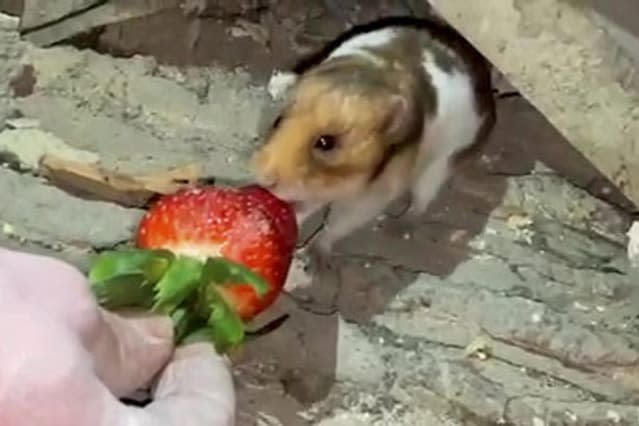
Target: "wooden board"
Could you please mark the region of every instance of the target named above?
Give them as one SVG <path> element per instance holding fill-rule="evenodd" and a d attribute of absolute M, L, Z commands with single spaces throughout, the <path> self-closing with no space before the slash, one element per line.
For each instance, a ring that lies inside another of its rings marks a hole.
<path fill-rule="evenodd" d="M 622 46 L 586 1 L 544 0 L 529 1 L 511 0 L 430 0 L 433 8 L 479 49 L 563 135 L 572 144 L 637 206 L 639 206 L 639 71 L 633 59 L 635 55 Z M 624 2 L 633 2 L 637 0 L 616 0 L 615 5 L 622 8 Z"/>

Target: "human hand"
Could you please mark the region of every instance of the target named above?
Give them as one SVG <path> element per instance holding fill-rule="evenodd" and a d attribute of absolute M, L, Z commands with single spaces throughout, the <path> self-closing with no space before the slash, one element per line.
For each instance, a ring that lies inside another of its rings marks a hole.
<path fill-rule="evenodd" d="M 170 426 L 179 424 L 217 426 L 234 425 L 235 397 L 231 376 L 224 359 L 217 354 L 211 345 L 203 343 L 173 349 L 173 327 L 169 318 L 152 316 L 122 317 L 99 308 L 81 272 L 59 260 L 0 248 L 0 337 L 0 425 L 25 426 L 82 426 L 93 425 Z M 127 406 L 117 400 L 148 384 L 165 365 L 153 392 L 154 401 L 144 408 Z"/>

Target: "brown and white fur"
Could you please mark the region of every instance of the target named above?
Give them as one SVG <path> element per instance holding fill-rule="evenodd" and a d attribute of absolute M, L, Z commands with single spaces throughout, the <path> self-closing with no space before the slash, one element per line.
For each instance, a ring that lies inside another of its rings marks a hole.
<path fill-rule="evenodd" d="M 326 49 L 319 63 L 302 65 L 295 72 L 282 74 L 271 80 L 269 89 L 274 96 L 286 96 L 285 105 L 263 144 L 254 154 L 253 169 L 258 182 L 270 188 L 275 194 L 297 206 L 299 224 L 320 208 L 330 205 L 330 212 L 323 230 L 314 242 L 322 252 L 328 252 L 336 242 L 383 212 L 389 204 L 407 192 L 411 194 L 411 213 L 417 216 L 425 211 L 451 173 L 455 158 L 461 153 L 485 140 L 495 122 L 495 109 L 490 78 L 490 67 L 476 50 L 452 29 L 439 22 L 396 17 L 358 28 L 346 34 Z"/>

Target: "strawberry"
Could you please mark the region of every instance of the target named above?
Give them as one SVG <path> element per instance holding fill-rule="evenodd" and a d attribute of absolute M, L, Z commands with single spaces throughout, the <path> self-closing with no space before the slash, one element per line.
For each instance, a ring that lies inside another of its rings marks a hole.
<path fill-rule="evenodd" d="M 185 189 L 159 199 L 149 210 L 140 223 L 136 238 L 137 247 L 145 249 L 165 249 L 179 256 L 188 256 L 201 259 L 222 257 L 242 265 L 261 277 L 268 285 L 266 292 L 260 296 L 252 285 L 241 282 L 220 286 L 218 292 L 243 321 L 249 320 L 273 303 L 281 291 L 291 263 L 298 230 L 292 207 L 257 185 L 238 189 L 215 187 Z"/>
<path fill-rule="evenodd" d="M 291 205 L 281 200 L 265 189 L 256 185 L 251 185 L 242 188 L 242 193 L 247 197 L 252 199 L 255 205 L 267 211 L 280 231 L 281 235 L 287 237 L 287 244 L 294 247 L 297 241 L 298 233 L 298 228 L 294 213 Z"/>

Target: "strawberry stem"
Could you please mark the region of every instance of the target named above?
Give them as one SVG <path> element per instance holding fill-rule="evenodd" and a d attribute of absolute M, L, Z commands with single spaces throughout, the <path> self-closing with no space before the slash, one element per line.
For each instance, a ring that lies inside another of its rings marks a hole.
<path fill-rule="evenodd" d="M 242 343 L 245 335 L 245 328 L 243 323 L 239 316 L 232 310 L 214 286 L 208 286 L 205 292 L 205 296 L 209 310 L 209 316 L 207 322 L 208 327 L 212 332 L 211 336 L 218 351 L 223 352 Z"/>
<path fill-rule="evenodd" d="M 204 268 L 203 274 L 204 280 L 208 280 L 208 283 L 213 283 L 224 286 L 243 285 L 247 284 L 253 288 L 258 296 L 262 297 L 269 291 L 269 285 L 262 277 L 241 264 L 222 257 L 207 258 Z"/>
<path fill-rule="evenodd" d="M 161 313 L 170 315 L 173 312 L 197 289 L 201 282 L 203 267 L 202 263 L 197 259 L 184 256 L 179 256 L 170 265 L 160 280 L 155 286 L 155 303 L 152 310 L 157 313 Z"/>
<path fill-rule="evenodd" d="M 102 253 L 94 261 L 89 274 L 89 282 L 99 304 L 107 309 L 115 309 L 128 306 L 142 307 L 157 313 L 169 315 L 174 323 L 176 343 L 181 344 L 198 341 L 212 342 L 219 352 L 224 352 L 242 343 L 245 337 L 245 327 L 241 318 L 220 294 L 218 286 L 250 285 L 260 297 L 269 291 L 269 284 L 260 276 L 243 265 L 221 257 L 209 258 L 204 262 L 188 256 L 177 256 L 166 250 L 129 249 Z"/>

